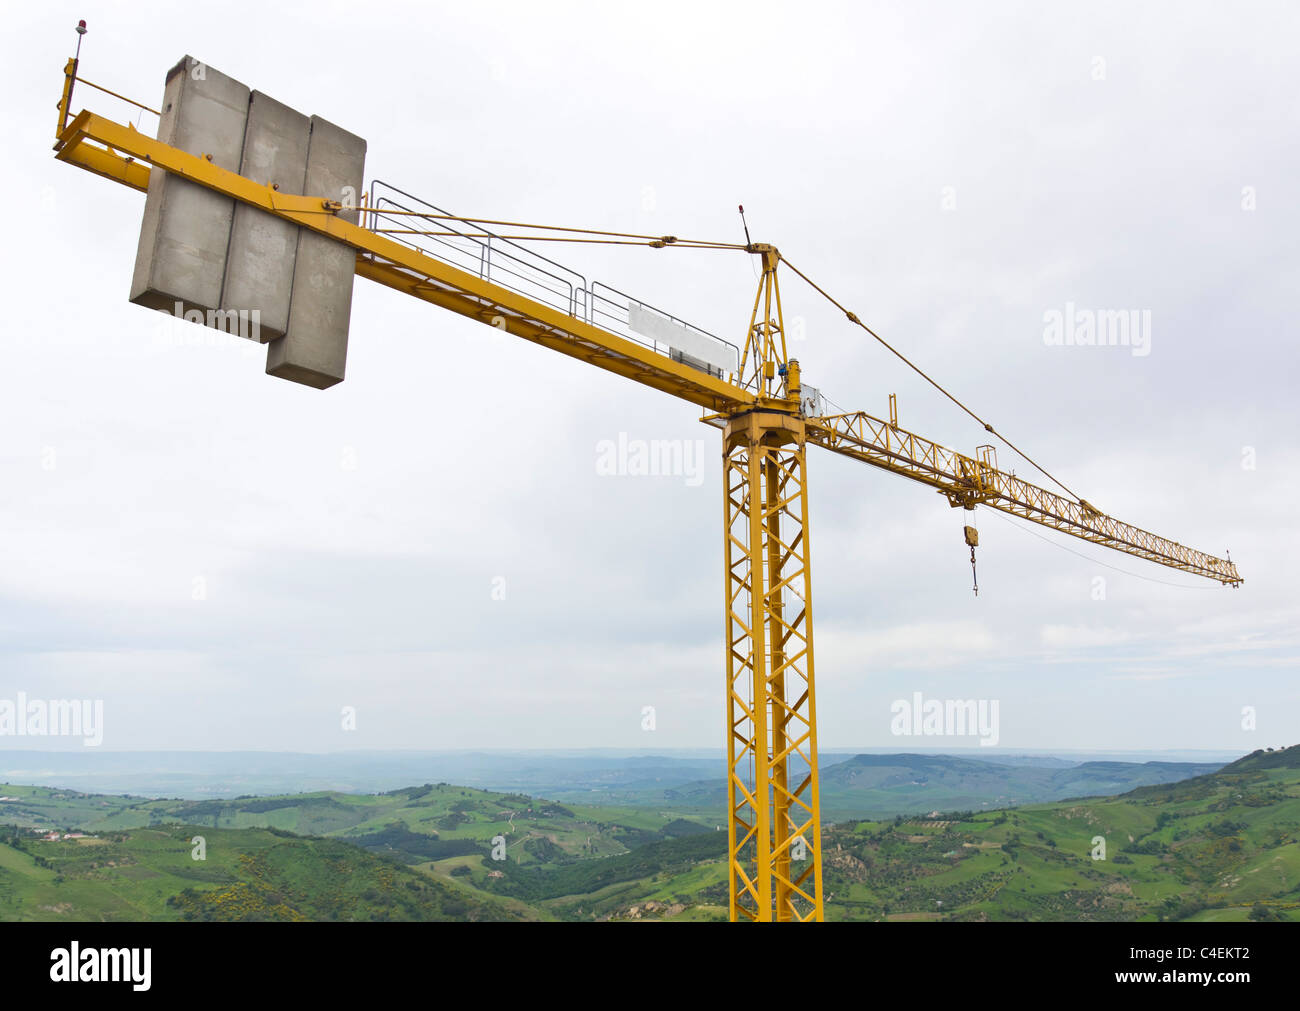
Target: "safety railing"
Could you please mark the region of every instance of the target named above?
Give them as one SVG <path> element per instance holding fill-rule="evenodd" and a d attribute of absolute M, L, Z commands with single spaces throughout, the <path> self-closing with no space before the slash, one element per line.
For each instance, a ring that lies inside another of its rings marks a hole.
<path fill-rule="evenodd" d="M 373 230 L 383 230 L 393 239 L 458 268 L 580 319 L 587 319 L 585 277 L 564 266 L 476 224 L 447 220 L 452 213 L 381 181 L 371 184 L 367 226 Z M 384 214 L 386 210 L 406 212 L 400 215 Z M 412 234 L 421 231 L 447 234 Z"/>
<path fill-rule="evenodd" d="M 364 225 L 429 256 L 647 348 L 675 361 L 684 361 L 722 378 L 718 371 L 677 352 L 662 340 L 634 331 L 629 324 L 629 305 L 634 303 L 686 329 L 694 338 L 715 342 L 722 356 L 736 362 L 731 371 L 738 368 L 740 351 L 736 345 L 599 281 L 591 283 L 581 274 L 475 222 L 458 219 L 448 211 L 380 180 L 371 184 Z"/>

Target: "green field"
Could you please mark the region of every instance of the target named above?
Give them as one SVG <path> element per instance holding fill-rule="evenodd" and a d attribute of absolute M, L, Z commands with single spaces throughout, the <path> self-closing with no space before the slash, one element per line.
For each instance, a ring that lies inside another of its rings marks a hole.
<path fill-rule="evenodd" d="M 718 920 L 727 916 L 726 834 L 707 816 L 670 810 L 572 805 L 439 783 L 376 795 L 326 793 L 203 802 L 99 796 L 33 787 L 1 786 L 0 838 L 0 919 L 403 919 Z M 1248 756 L 1219 772 L 1106 797 L 944 815 L 840 822 L 823 829 L 825 907 L 830 920 L 1300 920 L 1300 747 Z M 193 837 L 205 838 L 206 860 L 193 860 Z M 75 830 L 94 838 L 62 838 Z M 58 840 L 40 838 L 57 828 Z"/>
<path fill-rule="evenodd" d="M 519 862 L 552 863 L 618 854 L 651 841 L 716 827 L 699 814 L 631 808 L 563 805 L 519 794 L 505 794 L 445 784 L 430 784 L 374 795 L 328 792 L 214 801 L 163 800 L 105 796 L 29 786 L 1 785 L 0 824 L 95 833 L 177 824 L 226 829 L 273 828 L 300 834 L 344 838 L 366 848 L 434 857 L 444 855 L 435 851 L 420 853 L 434 839 L 444 848 L 487 853 L 491 838 L 504 836 L 510 858 Z"/>
<path fill-rule="evenodd" d="M 897 919 L 921 916 L 986 920 L 1161 920 L 1300 919 L 1300 747 L 1244 759 L 1218 773 L 1164 786 L 1143 787 L 1120 797 L 1085 800 L 936 819 L 867 826 L 838 825 L 826 832 L 828 919 Z"/>
<path fill-rule="evenodd" d="M 291 836 L 265 829 L 203 829 L 207 859 L 195 861 L 191 828 L 138 828 L 80 839 L 45 841 L 11 834 L 0 839 L 0 910 L 6 920 L 122 921 L 127 920 L 502 920 L 526 918 L 526 914 L 489 899 L 468 895 L 400 864 L 335 840 Z"/>

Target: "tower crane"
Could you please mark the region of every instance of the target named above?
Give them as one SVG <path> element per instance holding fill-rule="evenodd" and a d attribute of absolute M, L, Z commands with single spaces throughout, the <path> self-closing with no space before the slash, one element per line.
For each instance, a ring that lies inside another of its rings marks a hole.
<path fill-rule="evenodd" d="M 1111 517 L 1062 486 L 1055 492 L 1000 469 L 991 443 L 968 456 L 899 426 L 894 397 L 886 420 L 861 411 L 828 412 L 819 392 L 804 384 L 799 361 L 789 354 L 778 277 L 784 266 L 842 310 L 848 322 L 877 335 L 766 242 L 735 244 L 510 222 L 454 215 L 377 181 L 350 206 L 321 193 L 294 193 L 221 167 L 202 152 L 183 149 L 87 109 L 72 115 L 73 88 L 80 84 L 147 108 L 80 77 L 78 55 L 65 65 L 55 142 L 56 158 L 146 193 L 155 172 L 176 176 L 354 250 L 354 274 L 702 408 L 702 421 L 720 430 L 723 467 L 724 700 L 727 770 L 729 914 L 732 921 L 820 921 L 824 918 L 809 531 L 807 451 L 814 446 L 928 486 L 965 511 L 984 506 L 1150 562 L 1236 587 L 1242 582 L 1234 564 Z M 760 258 L 762 269 L 747 327 L 735 342 L 722 340 L 542 257 L 530 241 L 554 238 L 684 248 L 727 248 Z M 973 559 L 979 535 L 965 527 Z M 981 418 L 984 430 L 1020 452 Z"/>

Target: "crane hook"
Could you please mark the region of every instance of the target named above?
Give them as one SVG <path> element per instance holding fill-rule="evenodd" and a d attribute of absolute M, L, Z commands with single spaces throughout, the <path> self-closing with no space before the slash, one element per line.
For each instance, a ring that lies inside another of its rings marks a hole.
<path fill-rule="evenodd" d="M 970 559 L 972 568 L 973 588 L 974 595 L 978 597 L 978 583 L 976 569 L 976 562 L 975 549 L 978 544 L 978 530 L 972 526 L 966 525 L 964 528 L 964 534 L 965 542 L 970 548 Z"/>

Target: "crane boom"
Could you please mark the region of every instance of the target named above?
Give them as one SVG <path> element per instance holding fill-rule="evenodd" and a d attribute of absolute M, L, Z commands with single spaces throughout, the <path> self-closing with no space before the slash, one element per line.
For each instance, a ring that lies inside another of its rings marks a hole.
<path fill-rule="evenodd" d="M 746 241 L 744 252 L 762 255 L 763 271 L 743 345 L 730 344 L 540 257 L 526 262 L 517 243 L 489 231 L 457 232 L 447 220 L 468 222 L 420 202 L 425 210 L 394 209 L 382 199 L 351 208 L 321 196 L 291 194 L 221 168 L 198 153 L 182 150 L 87 110 L 70 117 L 78 60 L 67 63 L 55 148 L 57 158 L 138 190 L 148 190 L 152 172 L 168 172 L 355 249 L 355 274 L 699 406 L 703 421 L 722 430 L 730 917 L 734 920 L 816 921 L 824 919 L 814 676 L 806 449 L 810 444 L 928 485 L 965 510 L 983 505 L 1149 561 L 1237 587 L 1242 580 L 1231 563 L 1114 519 L 1085 501 L 1058 495 L 998 469 L 992 446 L 979 447 L 973 458 L 912 433 L 862 412 L 825 415 L 806 406 L 798 361 L 788 357 L 777 275 L 782 256 L 774 246 Z M 442 255 L 428 243 L 396 236 L 456 236 L 479 244 L 478 262 Z M 397 213 L 443 229 L 379 228 L 385 217 Z M 716 365 L 722 344 L 736 352 L 734 370 Z M 340 211 L 362 211 L 360 225 L 344 219 Z M 503 255 L 518 268 L 502 270 L 493 260 Z M 805 769 L 797 783 L 789 773 Z"/>
<path fill-rule="evenodd" d="M 953 506 L 971 507 L 985 505 L 1091 542 L 1165 566 L 1233 585 L 1242 582 L 1234 564 L 1105 515 L 1085 501 L 1071 500 L 1000 470 L 985 460 L 974 459 L 863 412 L 809 418 L 808 437 L 811 442 L 838 453 L 931 486 L 945 496 Z"/>

